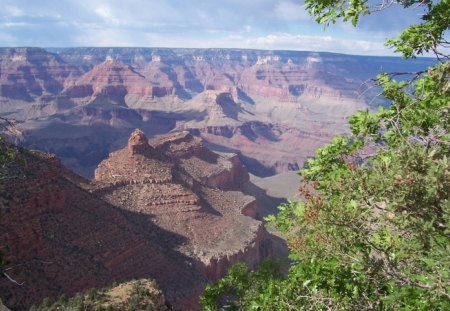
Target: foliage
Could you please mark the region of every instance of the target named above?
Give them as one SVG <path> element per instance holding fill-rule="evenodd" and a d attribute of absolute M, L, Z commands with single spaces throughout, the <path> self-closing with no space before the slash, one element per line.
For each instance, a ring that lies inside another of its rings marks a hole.
<path fill-rule="evenodd" d="M 445 310 L 450 309 L 450 118 L 450 63 L 443 61 L 447 56 L 437 50 L 444 43 L 443 34 L 449 27 L 449 1 L 424 1 L 405 0 L 397 2 L 405 7 L 417 4 L 426 6 L 422 24 L 409 26 L 399 37 L 387 42 L 406 57 L 412 57 L 427 52 L 434 52 L 440 61 L 426 72 L 407 82 L 397 82 L 388 74 L 380 75 L 377 80 L 383 91 L 383 96 L 391 101 L 391 106 L 374 112 L 359 111 L 348 119 L 352 135 L 335 137 L 331 143 L 317 150 L 315 156 L 300 173 L 304 180 L 300 190 L 303 198 L 302 202 L 290 202 L 279 207 L 279 215 L 267 218 L 287 236 L 292 264 L 286 277 L 280 277 L 275 271 L 262 269 L 252 272 L 240 265 L 232 269 L 225 278 L 206 288 L 202 303 L 206 310 L 228 309 L 243 310 Z M 373 12 L 366 1 L 306 0 L 307 7 L 319 22 L 328 24 L 340 18 L 357 23 L 359 16 Z"/>
<path fill-rule="evenodd" d="M 201 297 L 200 302 L 205 307 L 204 309 L 209 311 L 216 310 L 216 302 L 220 302 L 223 307 L 230 310 L 237 309 L 241 306 L 248 306 L 248 309 L 256 310 L 258 305 L 264 304 L 271 310 L 279 310 L 279 304 L 275 297 L 282 297 L 283 290 L 282 283 L 283 279 L 280 273 L 279 274 L 281 263 L 269 260 L 262 263 L 256 271 L 250 271 L 245 263 L 241 262 L 231 267 L 226 276 L 213 285 L 207 285 L 205 292 L 208 294 Z M 262 293 L 266 290 L 270 292 L 270 296 Z M 264 300 L 260 304 L 260 300 Z"/>
<path fill-rule="evenodd" d="M 367 0 L 305 0 L 305 5 L 310 14 L 315 17 L 316 21 L 327 26 L 331 23 L 335 24 L 338 20 L 349 21 L 356 26 L 361 16 L 371 14 L 394 5 L 399 5 L 405 8 L 417 7 L 422 8 L 424 13 L 421 17 L 423 23 L 412 25 L 404 30 L 398 37 L 387 41 L 387 45 L 394 48 L 405 57 L 414 57 L 423 53 L 430 52 L 448 59 L 448 57 L 440 52 L 438 48 L 444 45 L 448 46 L 449 42 L 445 40 L 445 32 L 450 28 L 450 20 L 448 17 L 450 10 L 450 0 L 444 0 L 435 1 L 429 0 L 385 0 L 378 4 Z"/>
<path fill-rule="evenodd" d="M 14 159 L 15 157 L 15 153 L 12 149 L 7 147 L 4 142 L 5 138 L 1 135 L 0 136 L 0 185 L 8 178 L 7 169 L 10 164 Z M 0 249 L 0 271 L 3 271 L 3 267 L 5 266 L 4 253 L 2 249 Z M 2 117 L 1 119 L 0 117 L 0 122 L 3 121 Z M 0 208 L 0 218 L 1 216 L 1 210 Z M 1 277 L 3 276 L 3 272 L 0 276 Z M 2 203 L 0 197 L 0 204 Z M 1 204 L 0 207 L 1 209 Z"/>
<path fill-rule="evenodd" d="M 449 16 L 450 8 L 450 0 L 432 1 L 422 1 L 424 2 L 410 1 L 405 2 L 405 6 L 410 6 L 414 4 L 420 4 L 427 7 L 427 13 L 422 17 L 423 23 L 411 26 L 404 31 L 395 39 L 388 40 L 387 44 L 392 47 L 396 48 L 396 52 L 400 52 L 405 57 L 414 57 L 425 52 L 432 52 L 439 57 L 445 57 L 448 61 L 448 56 L 439 51 L 438 49 L 440 45 L 446 45 L 448 46 L 449 42 L 445 40 L 444 35 L 450 26 L 450 20 Z"/>
<path fill-rule="evenodd" d="M 38 311 L 73 310 L 88 311 L 98 311 L 115 310 L 120 311 L 163 310 L 167 310 L 162 294 L 155 282 L 147 280 L 137 280 L 119 285 L 115 285 L 111 288 L 105 288 L 101 289 L 91 288 L 82 293 L 77 294 L 73 297 L 69 298 L 66 294 L 62 294 L 56 302 L 52 303 L 49 298 L 45 298 L 39 307 L 33 306 L 29 310 Z M 118 296 L 112 293 L 115 291 L 126 290 Z"/>

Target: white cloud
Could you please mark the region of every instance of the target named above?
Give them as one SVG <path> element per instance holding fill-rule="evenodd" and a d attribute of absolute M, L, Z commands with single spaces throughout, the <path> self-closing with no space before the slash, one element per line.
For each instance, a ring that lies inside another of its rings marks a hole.
<path fill-rule="evenodd" d="M 321 36 L 295 35 L 284 33 L 279 34 L 271 34 L 254 38 L 249 38 L 244 41 L 247 46 L 252 46 L 263 49 L 280 49 L 295 50 L 318 51 L 325 51 L 352 54 L 379 55 L 393 54 L 384 46 L 384 42 L 376 41 L 356 40 L 335 38 L 330 36 Z"/>
<path fill-rule="evenodd" d="M 374 14 L 357 28 L 346 28 L 340 24 L 330 27 L 327 31 L 330 36 L 325 36 L 321 25 L 317 25 L 307 13 L 303 5 L 303 0 L 224 0 L 220 1 L 202 0 L 126 0 L 90 0 L 86 1 L 74 0 L 0 0 L 2 4 L 0 14 L 0 26 L 1 30 L 0 45 L 6 46 L 14 42 L 18 45 L 61 46 L 99 46 L 104 45 L 127 46 L 211 47 L 250 48 L 304 50 L 317 50 L 361 54 L 391 54 L 383 45 L 384 38 L 393 28 L 396 33 L 400 23 L 409 23 L 410 19 L 409 15 L 402 11 L 389 14 Z"/>
<path fill-rule="evenodd" d="M 5 27 L 4 28 L 23 27 L 28 27 L 33 25 L 33 24 L 26 22 L 4 22 L 6 23 L 1 23 L 0 26 L 1 28 Z"/>
<path fill-rule="evenodd" d="M 95 46 L 99 47 L 106 46 L 127 47 L 132 46 L 137 46 L 138 42 L 142 42 L 143 37 L 139 35 L 133 35 L 133 33 L 119 29 L 107 28 L 109 29 L 97 29 L 93 32 L 86 36 L 84 32 L 74 37 L 73 39 L 75 46 Z"/>
<path fill-rule="evenodd" d="M 103 18 L 107 19 L 111 18 L 111 13 L 109 8 L 105 6 L 100 6 L 95 9 L 95 13 L 99 16 Z"/>
<path fill-rule="evenodd" d="M 105 21 L 114 25 L 118 25 L 120 24 L 120 20 L 113 14 L 111 8 L 105 5 L 101 5 L 95 9 L 95 13 Z"/>
<path fill-rule="evenodd" d="M 3 16 L 18 17 L 23 16 L 24 14 L 23 10 L 15 6 L 11 5 L 7 5 L 2 8 L 2 14 Z"/>

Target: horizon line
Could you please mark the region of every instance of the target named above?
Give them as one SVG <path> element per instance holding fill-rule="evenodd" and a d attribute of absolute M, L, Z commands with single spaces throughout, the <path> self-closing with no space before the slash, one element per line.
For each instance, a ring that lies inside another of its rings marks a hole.
<path fill-rule="evenodd" d="M 224 50 L 247 51 L 254 51 L 277 52 L 288 52 L 311 53 L 332 54 L 349 56 L 358 57 L 374 57 L 397 58 L 401 58 L 405 60 L 409 60 L 399 55 L 381 55 L 359 54 L 353 54 L 327 51 L 305 50 L 276 49 L 248 48 L 238 48 L 232 47 L 228 48 L 224 47 L 209 47 L 205 48 L 185 47 L 175 47 L 153 46 L 154 47 L 146 46 L 0 46 L 0 49 L 28 48 L 49 49 L 155 49 L 178 50 Z M 433 58 L 435 57 L 419 55 L 415 58 Z"/>

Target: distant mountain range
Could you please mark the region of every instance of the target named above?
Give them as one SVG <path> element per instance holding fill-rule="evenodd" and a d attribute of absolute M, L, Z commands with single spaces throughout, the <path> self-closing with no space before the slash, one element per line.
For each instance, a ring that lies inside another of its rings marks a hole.
<path fill-rule="evenodd" d="M 110 152 L 123 147 L 129 134 L 136 128 L 141 128 L 149 137 L 173 131 L 186 130 L 203 138 L 208 146 L 214 150 L 237 153 L 250 172 L 259 176 L 268 176 L 288 170 L 298 170 L 317 147 L 329 141 L 334 134 L 347 132 L 346 117 L 358 109 L 372 109 L 380 104 L 389 104 L 376 97 L 380 89 L 372 87 L 368 80 L 381 72 L 412 72 L 425 69 L 434 63 L 432 59 L 422 58 L 410 61 L 392 57 L 351 56 L 329 53 L 220 49 L 116 48 L 0 48 L 0 115 L 18 120 L 22 135 L 19 139 L 20 145 L 39 149 L 57 154 L 68 167 L 85 176 L 92 177 L 94 169 Z"/>

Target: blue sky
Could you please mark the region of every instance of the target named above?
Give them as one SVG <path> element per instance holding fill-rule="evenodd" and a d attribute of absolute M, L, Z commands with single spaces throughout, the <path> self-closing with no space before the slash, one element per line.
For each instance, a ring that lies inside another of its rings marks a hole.
<path fill-rule="evenodd" d="M 303 0 L 153 0 L 0 0 L 0 46 L 74 47 L 79 46 L 189 47 L 244 48 L 325 51 L 353 54 L 372 55 L 391 55 L 393 52 L 384 47 L 384 42 L 387 37 L 393 36 L 410 24 L 418 21 L 419 9 L 407 10 L 396 7 L 364 17 L 357 28 L 341 23 L 324 30 L 323 26 L 316 24 L 303 8 Z"/>

